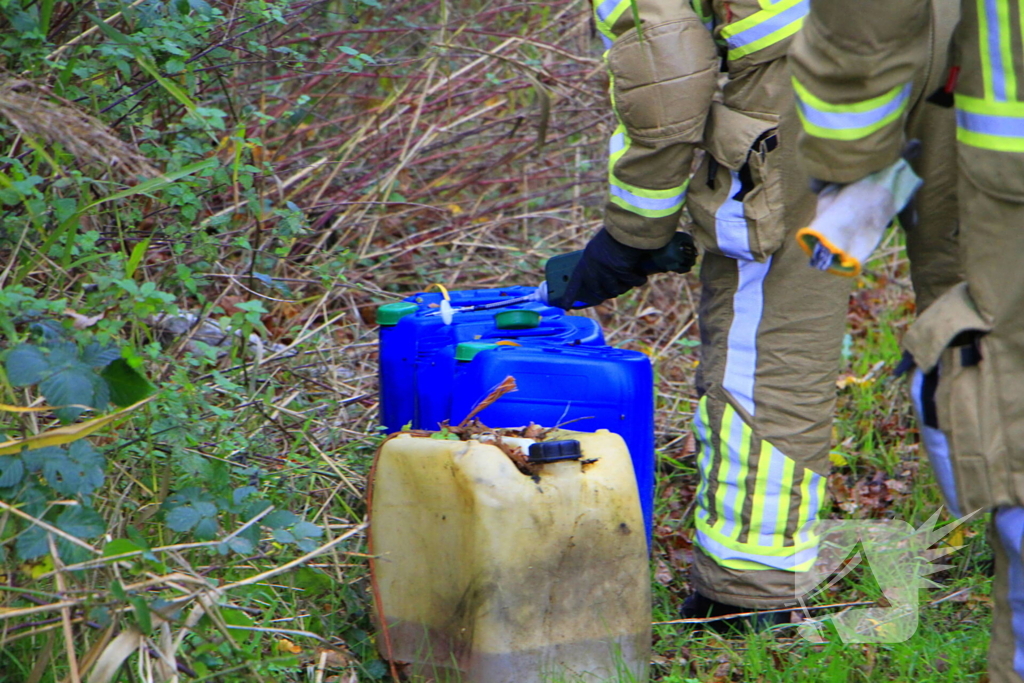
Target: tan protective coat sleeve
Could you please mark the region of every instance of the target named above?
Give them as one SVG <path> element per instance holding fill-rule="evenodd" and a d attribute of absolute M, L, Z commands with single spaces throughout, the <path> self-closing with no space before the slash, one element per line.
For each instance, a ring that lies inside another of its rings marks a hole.
<path fill-rule="evenodd" d="M 610 77 L 611 100 L 618 124 L 613 134 L 609 155 L 609 197 L 605 213 L 605 227 L 617 240 L 633 247 L 652 249 L 666 245 L 679 224 L 695 148 L 702 141 L 706 116 L 715 92 L 719 61 L 713 38 L 687 2 L 676 0 L 623 0 L 595 0 L 595 12 L 599 31 L 612 43 L 605 57 Z"/>
<path fill-rule="evenodd" d="M 789 53 L 798 110 L 803 126 L 799 141 L 800 161 L 810 176 L 819 180 L 841 183 L 853 182 L 892 163 L 899 157 L 905 141 L 903 131 L 909 103 L 914 101 L 913 84 L 915 77 L 928 64 L 931 48 L 929 33 L 931 8 L 929 0 L 814 0 L 804 27 L 791 44 Z"/>

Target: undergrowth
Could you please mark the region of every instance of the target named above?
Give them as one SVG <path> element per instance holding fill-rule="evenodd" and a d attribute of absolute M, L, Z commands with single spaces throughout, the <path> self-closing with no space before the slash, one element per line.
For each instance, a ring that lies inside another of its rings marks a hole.
<path fill-rule="evenodd" d="M 161 0 L 109 1 L 8 0 L 0 3 L 0 620 L 0 681 L 372 681 L 389 676 L 374 644 L 363 535 L 365 478 L 377 442 L 375 307 L 437 282 L 454 289 L 537 283 L 546 257 L 578 247 L 600 224 L 606 139 L 612 128 L 601 55 L 586 2 L 571 0 L 522 5 L 438 0 Z M 889 515 L 920 522 L 938 505 L 938 494 L 920 461 L 901 383 L 885 379 L 897 361 L 896 332 L 908 321 L 905 262 L 893 252 L 863 282 L 855 301 L 835 460 L 840 514 Z M 659 621 L 671 621 L 685 592 L 694 484 L 690 419 L 697 348 L 694 277 L 658 276 L 646 287 L 585 313 L 599 318 L 611 343 L 647 352 L 657 365 L 661 495 L 654 559 Z M 836 680 L 928 678 L 907 663 L 912 649 L 815 646 L 782 640 L 720 640 L 669 625 L 657 627 L 655 676 L 661 680 Z M 971 681 L 984 644 L 985 558 L 976 523 L 945 578 L 952 598 L 936 603 L 915 646 L 932 667 Z M 857 587 L 834 597 L 837 604 L 863 598 Z"/>

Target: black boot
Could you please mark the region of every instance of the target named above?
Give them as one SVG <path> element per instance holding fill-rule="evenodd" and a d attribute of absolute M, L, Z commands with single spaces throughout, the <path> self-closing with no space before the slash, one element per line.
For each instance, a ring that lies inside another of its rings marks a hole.
<path fill-rule="evenodd" d="M 789 623 L 790 615 L 788 611 L 780 611 L 728 619 L 722 618 L 702 624 L 694 624 L 696 628 L 706 627 L 720 634 L 737 634 L 746 630 L 763 631 L 775 626 Z M 726 617 L 730 615 L 755 611 L 754 609 L 735 606 L 718 602 L 695 592 L 686 598 L 680 610 L 680 617 L 685 618 L 707 618 Z"/>

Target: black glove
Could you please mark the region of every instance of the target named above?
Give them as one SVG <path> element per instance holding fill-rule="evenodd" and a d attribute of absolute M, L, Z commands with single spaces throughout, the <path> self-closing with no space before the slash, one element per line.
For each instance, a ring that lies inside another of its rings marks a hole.
<path fill-rule="evenodd" d="M 592 305 L 617 297 L 633 288 L 647 284 L 647 274 L 642 264 L 658 250 L 648 250 L 631 247 L 616 241 L 603 227 L 586 245 L 582 257 L 574 269 L 564 294 L 552 304 L 568 311 L 576 301 Z"/>

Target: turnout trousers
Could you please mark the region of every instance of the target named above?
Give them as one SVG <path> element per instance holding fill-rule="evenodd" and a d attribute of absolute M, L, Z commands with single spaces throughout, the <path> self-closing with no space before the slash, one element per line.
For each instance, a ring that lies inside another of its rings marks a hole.
<path fill-rule="evenodd" d="M 979 511 L 993 511 L 988 537 L 995 557 L 995 576 L 992 589 L 993 623 L 989 657 L 989 676 L 992 683 L 1024 683 L 1024 460 L 1014 454 L 1020 447 L 1019 432 L 1024 426 L 1024 277 L 1019 250 L 1024 249 L 1024 198 L 1014 201 L 994 195 L 962 173 L 959 183 L 961 210 L 960 244 L 967 282 L 953 288 L 924 313 L 904 339 L 918 366 L 910 385 L 923 440 L 950 511 L 957 516 Z"/>
<path fill-rule="evenodd" d="M 688 206 L 704 254 L 700 269 L 702 292 L 699 311 L 702 353 L 698 374 L 699 402 L 694 419 L 700 485 L 697 492 L 695 561 L 690 576 L 697 592 L 720 602 L 756 610 L 791 606 L 806 590 L 818 544 L 813 522 L 828 505 L 827 480 L 836 387 L 851 281 L 812 269 L 795 241 L 795 231 L 813 219 L 815 199 L 796 164 L 795 151 L 799 123 L 790 99 L 781 94 L 789 87 L 790 74 L 784 57 L 747 75 L 735 73 L 725 87 L 724 102 L 712 105 L 705 136 L 705 156 L 690 183 Z M 953 111 L 927 103 L 925 98 L 944 83 L 946 48 L 956 21 L 955 2 L 936 2 L 951 11 L 936 11 L 933 26 L 936 61 L 915 85 L 907 134 L 922 141 L 922 154 L 912 162 L 925 184 L 901 219 L 912 261 L 911 274 L 920 311 L 960 279 L 956 243 L 955 151 L 949 143 L 955 127 Z"/>

